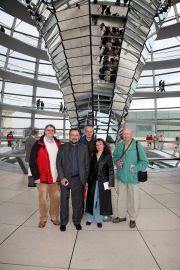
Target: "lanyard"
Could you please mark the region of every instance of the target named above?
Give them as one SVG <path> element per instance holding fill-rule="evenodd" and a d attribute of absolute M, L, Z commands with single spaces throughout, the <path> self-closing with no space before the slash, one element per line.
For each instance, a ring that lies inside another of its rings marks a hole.
<path fill-rule="evenodd" d="M 130 143 L 124 152 L 125 146 L 125 145 L 124 143 L 123 152 L 122 154 L 120 158 L 121 160 L 122 158 L 125 154 L 131 145 L 133 140 L 133 138 Z"/>

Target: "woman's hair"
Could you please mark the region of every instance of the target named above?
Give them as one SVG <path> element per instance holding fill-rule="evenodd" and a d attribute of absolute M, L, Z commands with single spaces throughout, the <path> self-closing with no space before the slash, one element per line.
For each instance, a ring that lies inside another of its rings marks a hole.
<path fill-rule="evenodd" d="M 95 140 L 95 144 L 97 142 L 102 142 L 104 146 L 104 151 L 102 151 L 106 153 L 106 154 L 110 153 L 110 148 L 108 143 L 102 139 L 100 138 L 99 138 Z M 97 153 L 97 149 L 96 147 L 96 151 Z"/>

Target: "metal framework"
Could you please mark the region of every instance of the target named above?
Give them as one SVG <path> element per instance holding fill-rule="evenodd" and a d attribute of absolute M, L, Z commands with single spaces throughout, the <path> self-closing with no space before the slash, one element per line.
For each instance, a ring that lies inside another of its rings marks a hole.
<path fill-rule="evenodd" d="M 45 1 L 39 0 L 33 0 L 26 6 L 37 23 L 38 28 L 46 43 L 51 61 L 56 73 L 57 79 L 63 93 L 66 106 L 68 111 L 72 127 L 78 125 L 81 131 L 86 123 L 94 124 L 96 134 L 100 133 L 115 140 L 119 130 L 124 122 L 143 67 L 145 63 L 147 55 L 151 50 L 152 46 L 152 41 L 155 37 L 153 34 L 149 40 L 148 36 L 155 23 L 154 19 L 159 9 L 163 7 L 165 1 L 149 0 L 142 1 L 132 0 L 126 5 L 113 1 L 80 1 L 72 0 L 68 1 L 50 0 Z M 105 73 L 109 75 L 109 79 L 100 80 L 103 74 L 105 79 Z M 103 9 L 106 5 L 106 10 L 110 7 L 110 14 Z M 100 62 L 103 58 L 103 64 Z"/>

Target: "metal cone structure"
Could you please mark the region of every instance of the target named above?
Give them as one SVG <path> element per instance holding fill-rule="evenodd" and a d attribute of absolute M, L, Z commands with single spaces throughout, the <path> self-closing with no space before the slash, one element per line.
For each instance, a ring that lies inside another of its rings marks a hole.
<path fill-rule="evenodd" d="M 81 131 L 86 123 L 94 125 L 96 134 L 106 139 L 116 140 L 119 130 L 122 126 L 128 113 L 128 110 L 147 56 L 151 52 L 152 42 L 156 35 L 151 35 L 157 24 L 155 17 L 161 16 L 163 8 L 168 4 L 164 1 L 150 0 L 145 0 L 115 1 L 105 1 L 47 0 L 34 0 L 30 1 L 26 1 L 28 10 L 37 23 L 38 28 L 45 41 L 48 51 L 50 60 L 54 68 L 60 88 L 63 93 L 65 103 L 69 116 L 70 122 L 72 127 L 78 126 Z"/>

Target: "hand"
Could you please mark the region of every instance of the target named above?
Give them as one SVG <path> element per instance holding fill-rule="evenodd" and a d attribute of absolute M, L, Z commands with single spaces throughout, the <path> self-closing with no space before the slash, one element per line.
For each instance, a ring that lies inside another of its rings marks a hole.
<path fill-rule="evenodd" d="M 39 184 L 40 183 L 40 179 L 38 179 L 34 181 L 34 183 Z"/>
<path fill-rule="evenodd" d="M 86 183 L 84 187 L 86 191 L 88 188 L 88 183 Z"/>
<path fill-rule="evenodd" d="M 64 179 L 61 179 L 61 183 L 63 186 L 67 186 L 69 183 L 69 182 L 66 178 L 62 178 Z"/>
<path fill-rule="evenodd" d="M 135 166 L 133 165 L 131 165 L 129 169 L 129 172 L 133 174 L 134 172 L 135 174 Z"/>
<path fill-rule="evenodd" d="M 122 168 L 123 166 L 123 161 L 122 160 L 118 160 L 117 162 L 117 166 L 118 168 Z"/>

